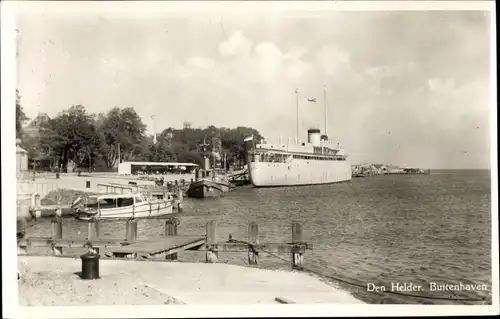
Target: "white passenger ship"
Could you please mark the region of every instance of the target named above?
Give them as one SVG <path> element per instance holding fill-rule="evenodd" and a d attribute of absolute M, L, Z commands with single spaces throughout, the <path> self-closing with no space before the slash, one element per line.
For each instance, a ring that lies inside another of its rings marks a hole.
<path fill-rule="evenodd" d="M 255 145 L 250 153 L 249 166 L 250 179 L 253 186 L 260 187 L 294 186 L 335 183 L 352 180 L 351 166 L 348 157 L 343 150 L 338 147 L 331 146 L 326 135 L 321 135 L 320 129 L 308 129 L 308 143 L 292 143 L 288 140 L 286 144 L 282 143 L 278 144 L 268 144 L 264 141 L 259 144 Z"/>

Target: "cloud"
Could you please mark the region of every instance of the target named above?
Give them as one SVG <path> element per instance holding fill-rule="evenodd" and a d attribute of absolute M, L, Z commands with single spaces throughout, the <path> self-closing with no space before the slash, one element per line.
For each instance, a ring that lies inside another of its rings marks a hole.
<path fill-rule="evenodd" d="M 449 78 L 447 79 L 436 78 L 432 78 L 428 80 L 428 84 L 429 88 L 433 91 L 450 91 L 454 90 L 455 86 L 455 82 L 454 80 Z"/>
<path fill-rule="evenodd" d="M 235 56 L 239 56 L 244 55 L 249 53 L 252 47 L 252 43 L 239 31 L 236 31 L 231 34 L 228 40 L 222 42 L 219 46 L 219 51 L 222 56 L 226 57 Z"/>
<path fill-rule="evenodd" d="M 335 45 L 331 44 L 322 47 L 317 54 L 316 58 L 319 63 L 324 69 L 327 74 L 332 75 L 339 70 L 349 66 L 350 60 L 350 56 L 349 52 L 341 49 Z"/>
<path fill-rule="evenodd" d="M 296 61 L 287 62 L 286 67 L 284 74 L 289 78 L 293 80 L 297 80 L 301 78 L 310 68 L 310 66 L 306 63 L 300 60 L 294 60 Z"/>
<path fill-rule="evenodd" d="M 206 70 L 210 70 L 214 68 L 215 66 L 215 62 L 211 59 L 200 57 L 191 57 L 186 60 L 186 64 L 193 67 Z"/>
<path fill-rule="evenodd" d="M 221 24 L 206 22 L 220 20 L 220 12 L 213 17 L 197 15 L 181 20 L 178 13 L 161 15 L 157 18 L 111 19 L 104 14 L 106 23 L 95 20 L 96 13 L 66 17 L 56 11 L 49 17 L 38 12 L 20 16 L 19 23 L 18 83 L 23 105 L 30 116 L 35 116 L 38 110 L 52 114 L 74 104 L 83 104 L 92 112 L 102 112 L 114 106 L 133 106 L 146 118 L 157 112 L 159 125 L 178 127 L 187 119 L 199 126 L 212 124 L 230 126 L 245 125 L 256 127 L 266 138 L 274 135 L 295 136 L 295 88 L 301 88 L 300 110 L 301 132 L 305 134 L 306 125 L 323 126 L 322 87 L 328 85 L 328 133 L 331 139 L 341 141 L 356 163 L 362 156 L 366 160 L 396 162 L 418 161 L 422 166 L 445 165 L 447 156 L 463 146 L 462 141 L 486 149 L 485 134 L 489 116 L 489 21 L 480 13 L 450 11 L 442 12 L 316 12 L 313 17 L 303 12 L 289 18 L 260 15 L 235 15 L 224 13 L 225 31 L 221 32 Z M 479 150 L 468 154 L 472 158 L 489 158 L 489 154 Z M 318 104 L 302 101 L 305 96 L 318 98 Z M 411 149 L 417 150 L 422 157 L 418 159 Z M 470 15 L 477 16 L 473 21 L 466 19 Z"/>

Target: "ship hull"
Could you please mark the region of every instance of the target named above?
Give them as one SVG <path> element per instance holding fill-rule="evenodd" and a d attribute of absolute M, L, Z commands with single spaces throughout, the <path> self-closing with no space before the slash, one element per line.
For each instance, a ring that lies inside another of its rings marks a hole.
<path fill-rule="evenodd" d="M 215 182 L 208 180 L 200 180 L 191 184 L 186 193 L 188 197 L 195 198 L 199 198 L 218 197 L 223 196 L 225 186 Z"/>
<path fill-rule="evenodd" d="M 350 164 L 348 160 L 342 161 L 303 160 L 295 159 L 287 163 L 251 162 L 249 166 L 250 179 L 251 183 L 254 187 L 269 187 L 292 186 L 300 186 L 337 183 L 349 181 L 353 178 Z"/>

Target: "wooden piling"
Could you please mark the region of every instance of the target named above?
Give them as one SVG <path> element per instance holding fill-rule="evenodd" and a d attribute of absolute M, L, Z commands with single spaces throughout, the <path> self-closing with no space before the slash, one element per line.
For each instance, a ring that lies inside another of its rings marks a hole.
<path fill-rule="evenodd" d="M 218 259 L 218 252 L 213 249 L 213 245 L 217 244 L 216 243 L 217 238 L 216 229 L 216 224 L 215 220 L 211 220 L 213 221 L 209 221 L 206 225 L 206 243 L 207 247 L 206 256 L 206 262 L 209 263 L 216 263 Z"/>
<path fill-rule="evenodd" d="M 126 223 L 126 236 L 125 240 L 128 241 L 136 241 L 137 239 L 137 220 L 133 219 L 129 219 Z"/>
<path fill-rule="evenodd" d="M 183 202 L 182 204 L 183 198 L 183 190 L 180 188 L 178 188 L 177 191 L 177 206 L 178 212 L 182 212 L 183 210 Z"/>
<path fill-rule="evenodd" d="M 167 219 L 165 222 L 165 231 L 164 235 L 167 236 L 177 236 L 177 230 L 178 220 L 176 219 Z M 166 255 L 165 258 L 167 260 L 177 260 L 178 258 L 178 254 L 176 253 L 172 253 L 174 254 Z"/>
<path fill-rule="evenodd" d="M 51 234 L 51 238 L 54 239 L 62 239 L 62 234 L 63 230 L 62 229 L 62 218 L 58 217 L 56 217 L 52 219 L 51 224 L 51 230 L 52 230 Z M 54 246 L 53 245 L 52 250 L 53 255 L 57 256 L 61 256 L 62 254 L 62 247 L 58 247 Z"/>
<path fill-rule="evenodd" d="M 292 243 L 301 243 L 303 242 L 302 233 L 302 227 L 300 223 L 296 222 L 295 221 L 292 225 Z M 292 252 L 292 268 L 295 269 L 300 269 L 302 268 L 303 258 L 303 253 L 298 251 L 297 249 L 293 249 Z"/>
<path fill-rule="evenodd" d="M 99 238 L 99 221 L 93 218 L 88 221 L 88 235 L 87 240 L 94 240 Z"/>
<path fill-rule="evenodd" d="M 256 222 L 252 222 L 249 224 L 248 231 L 248 242 L 251 244 L 258 244 L 258 226 Z M 250 265 L 257 265 L 258 263 L 258 252 L 256 251 L 251 247 L 249 247 L 248 256 L 248 261 Z"/>

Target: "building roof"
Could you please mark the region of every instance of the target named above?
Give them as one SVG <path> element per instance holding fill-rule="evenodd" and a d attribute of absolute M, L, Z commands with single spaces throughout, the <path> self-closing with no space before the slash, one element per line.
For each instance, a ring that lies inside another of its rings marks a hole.
<path fill-rule="evenodd" d="M 123 164 L 132 165 L 151 166 L 199 166 L 198 164 L 190 163 L 167 162 L 123 162 L 119 164 Z"/>
<path fill-rule="evenodd" d="M 50 120 L 50 117 L 45 113 L 40 113 L 25 127 L 37 127 L 41 124 L 46 122 Z"/>

